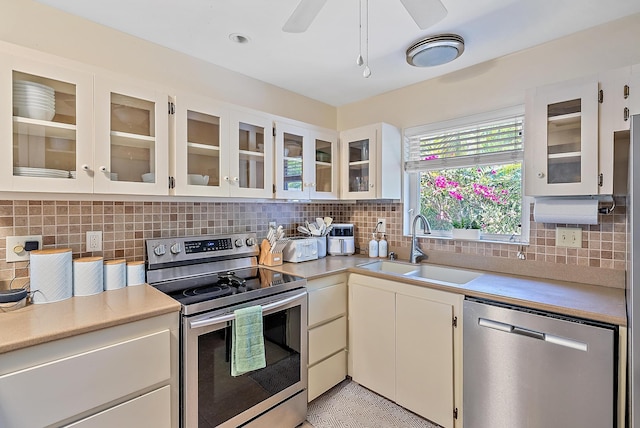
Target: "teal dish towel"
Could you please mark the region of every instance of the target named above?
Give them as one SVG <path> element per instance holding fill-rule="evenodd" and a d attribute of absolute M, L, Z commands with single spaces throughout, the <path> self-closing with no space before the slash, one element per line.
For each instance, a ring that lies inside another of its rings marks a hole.
<path fill-rule="evenodd" d="M 253 306 L 240 309 L 234 311 L 235 319 L 232 324 L 231 376 L 238 376 L 251 371 L 266 367 L 266 362 L 263 331 L 263 319 L 261 306 Z"/>

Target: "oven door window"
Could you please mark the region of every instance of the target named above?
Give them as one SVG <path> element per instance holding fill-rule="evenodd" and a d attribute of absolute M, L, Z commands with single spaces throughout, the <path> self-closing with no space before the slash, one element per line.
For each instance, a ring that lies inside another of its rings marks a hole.
<path fill-rule="evenodd" d="M 299 382 L 301 375 L 301 337 L 300 324 L 301 310 L 299 305 L 294 307 L 264 316 L 263 325 L 267 366 L 264 368 L 235 377 L 231 377 L 231 338 L 232 334 L 230 322 L 226 327 L 198 336 L 198 398 L 199 428 L 215 427 Z"/>

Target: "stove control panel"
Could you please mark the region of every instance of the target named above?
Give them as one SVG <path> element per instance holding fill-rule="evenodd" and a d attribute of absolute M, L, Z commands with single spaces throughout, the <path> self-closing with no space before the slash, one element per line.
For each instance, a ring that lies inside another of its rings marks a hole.
<path fill-rule="evenodd" d="M 185 241 L 185 252 L 188 254 L 219 251 L 230 250 L 234 248 L 231 242 L 231 238 L 221 238 L 217 239 L 211 239 L 192 241 Z"/>
<path fill-rule="evenodd" d="M 255 233 L 239 233 L 227 235 L 211 235 L 152 239 L 146 241 L 146 250 L 148 269 L 152 269 L 175 264 L 197 263 L 245 257 L 257 257 L 259 250 Z"/>

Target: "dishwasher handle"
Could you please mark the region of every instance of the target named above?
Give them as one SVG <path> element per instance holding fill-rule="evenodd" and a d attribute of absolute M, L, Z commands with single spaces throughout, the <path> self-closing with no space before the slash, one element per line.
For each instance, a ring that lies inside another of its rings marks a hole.
<path fill-rule="evenodd" d="M 478 325 L 482 327 L 489 328 L 504 332 L 533 338 L 557 345 L 585 352 L 588 350 L 588 344 L 571 339 L 570 339 L 520 327 L 496 321 L 483 318 L 478 318 Z"/>

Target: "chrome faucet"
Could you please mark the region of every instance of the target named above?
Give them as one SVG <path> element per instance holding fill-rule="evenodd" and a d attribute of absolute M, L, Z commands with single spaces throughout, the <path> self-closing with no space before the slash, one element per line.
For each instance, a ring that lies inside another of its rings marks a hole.
<path fill-rule="evenodd" d="M 430 234 L 431 232 L 430 224 L 429 223 L 425 216 L 421 214 L 417 214 L 414 218 L 412 224 L 412 234 L 410 254 L 410 263 L 419 263 L 421 259 L 428 257 L 420 248 L 417 240 L 416 233 L 416 228 L 418 220 L 421 220 L 424 234 Z"/>

